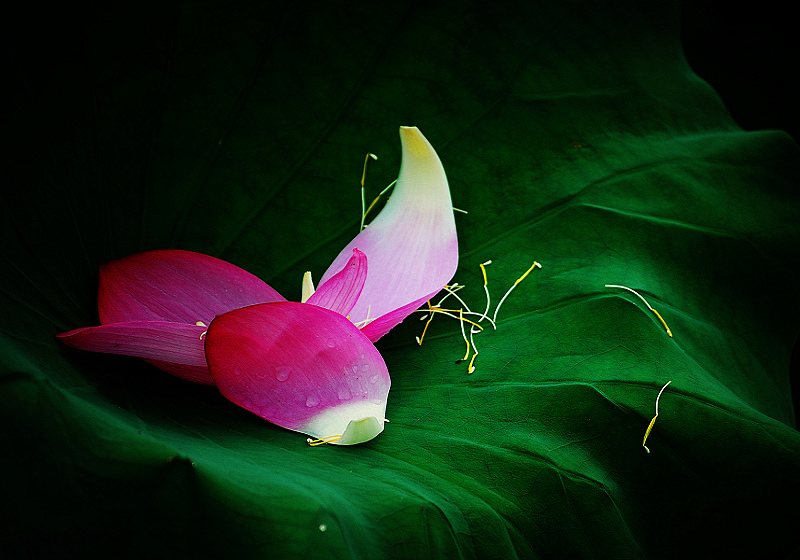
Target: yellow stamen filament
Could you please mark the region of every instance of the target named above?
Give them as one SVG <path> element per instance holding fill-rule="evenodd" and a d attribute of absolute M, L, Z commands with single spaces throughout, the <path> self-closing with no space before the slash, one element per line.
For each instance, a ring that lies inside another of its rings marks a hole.
<path fill-rule="evenodd" d="M 470 349 L 470 343 L 466 336 L 464 328 L 464 323 L 465 319 L 463 317 L 463 310 L 459 310 L 459 316 L 462 336 L 466 344 L 466 351 L 465 355 L 462 359 L 457 362 L 464 361 L 469 357 Z"/>
<path fill-rule="evenodd" d="M 428 301 L 427 304 L 430 311 L 429 316 L 424 328 L 421 336 L 416 338 L 419 345 L 421 345 L 428 327 L 434 316 L 433 309 L 430 304 L 430 301 Z M 424 319 L 424 316 L 421 318 Z"/>
<path fill-rule="evenodd" d="M 482 331 L 483 327 L 477 323 L 468 319 L 463 318 L 463 314 L 468 314 L 477 315 L 477 312 L 465 312 L 461 309 L 456 310 L 454 309 L 445 309 L 437 307 L 433 307 L 428 310 L 418 310 L 426 313 L 430 312 L 439 313 L 459 320 L 472 325 L 476 327 Z M 453 313 L 459 313 L 459 316 L 454 315 Z"/>
<path fill-rule="evenodd" d="M 496 308 L 494 313 L 493 320 L 496 322 L 498 312 L 501 306 L 505 300 L 508 296 L 519 283 L 523 281 L 534 268 L 541 268 L 541 264 L 535 261 L 530 268 L 519 278 L 518 278 L 501 299 Z"/>
<path fill-rule="evenodd" d="M 657 396 L 655 403 L 655 414 L 648 426 L 644 435 L 643 442 L 642 444 L 645 450 L 649 455 L 650 451 L 646 444 L 647 439 L 653 427 L 658 416 L 658 408 L 659 402 L 661 395 L 666 388 L 671 382 L 671 379 L 662 387 Z"/>
<path fill-rule="evenodd" d="M 470 340 L 474 353 L 468 365 L 468 374 L 472 374 L 475 369 L 474 363 L 477 356 L 479 352 L 478 353 L 477 347 L 474 342 L 473 336 L 476 331 L 470 329 Z"/>
<path fill-rule="evenodd" d="M 468 214 L 468 211 L 453 207 L 453 211 L 462 213 L 464 214 Z"/>
<path fill-rule="evenodd" d="M 443 302 L 448 298 L 452 296 L 457 298 L 468 311 L 468 313 L 471 312 L 464 302 L 457 296 L 456 292 L 464 288 L 465 286 L 456 283 L 452 283 L 454 284 L 444 286 L 443 290 L 447 292 L 439 301 L 434 307 L 442 307 Z"/>
<path fill-rule="evenodd" d="M 486 319 L 490 306 L 490 294 L 488 288 L 488 282 L 487 275 L 485 267 L 493 262 L 490 260 L 479 264 L 482 273 L 483 279 L 483 286 L 486 297 L 486 305 L 485 309 L 478 322 L 480 322 L 484 319 Z M 494 327 L 496 331 L 496 326 L 493 324 Z"/>
<path fill-rule="evenodd" d="M 335 442 L 342 438 L 342 435 L 334 435 L 316 439 L 307 438 L 308 445 L 313 446 L 317 446 L 329 443 Z"/>
<path fill-rule="evenodd" d="M 658 318 L 661 322 L 663 326 L 664 326 L 667 333 L 670 337 L 673 337 L 672 333 L 668 326 L 663 318 L 657 310 L 653 308 L 649 308 Z"/>
<path fill-rule="evenodd" d="M 367 164 L 370 158 L 376 160 L 378 159 L 376 155 L 371 153 L 367 153 L 365 157 L 362 173 L 361 184 L 361 206 L 362 214 L 360 227 L 359 231 L 362 231 L 364 228 L 364 219 L 366 215 L 365 206 L 364 190 L 365 182 L 366 170 Z"/>
<path fill-rule="evenodd" d="M 445 285 L 443 289 L 449 293 L 436 305 L 441 308 L 441 305 L 446 298 L 447 297 L 451 296 L 455 297 L 466 311 L 469 314 L 473 313 L 467 304 L 463 300 L 456 292 L 458 288 L 459 289 L 463 288 L 463 286 L 457 286 L 457 289 L 455 289 L 449 286 Z"/>
<path fill-rule="evenodd" d="M 197 326 L 201 326 L 204 327 L 208 326 L 202 321 L 198 321 L 194 324 Z"/>
<path fill-rule="evenodd" d="M 650 311 L 652 311 L 657 317 L 665 328 L 667 334 L 671 337 L 673 337 L 672 333 L 665 321 L 658 311 L 651 307 L 645 298 L 636 291 L 628 287 L 620 285 L 605 285 L 605 287 L 610 288 L 618 288 L 626 290 L 632 293 L 641 299 Z"/>

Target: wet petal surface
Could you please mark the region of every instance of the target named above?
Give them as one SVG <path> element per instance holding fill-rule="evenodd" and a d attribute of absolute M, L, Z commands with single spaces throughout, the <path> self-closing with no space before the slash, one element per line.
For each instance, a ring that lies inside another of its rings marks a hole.
<path fill-rule="evenodd" d="M 344 316 L 318 306 L 290 302 L 257 305 L 236 310 L 219 316 L 211 324 L 205 341 L 206 355 L 211 373 L 221 393 L 233 402 L 275 424 L 319 438 L 345 434 L 351 421 L 361 425 L 373 424 L 365 434 L 338 443 L 359 443 L 373 437 L 382 430 L 390 380 L 384 361 L 374 345 Z M 360 431 L 353 427 L 351 433 Z"/>

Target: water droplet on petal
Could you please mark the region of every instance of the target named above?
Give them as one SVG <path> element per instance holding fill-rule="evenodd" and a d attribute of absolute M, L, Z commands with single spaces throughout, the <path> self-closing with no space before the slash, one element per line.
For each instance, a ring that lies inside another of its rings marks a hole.
<path fill-rule="evenodd" d="M 325 532 L 327 529 L 327 525 L 325 524 L 320 524 L 319 527 L 319 531 L 321 532 Z"/>
<path fill-rule="evenodd" d="M 336 345 L 335 341 L 332 339 L 330 339 L 329 341 L 328 339 L 327 346 L 330 348 L 334 348 Z"/>
<path fill-rule="evenodd" d="M 357 364 L 352 366 L 352 370 L 354 374 L 357 374 L 359 369 L 358 365 Z"/>
<path fill-rule="evenodd" d="M 319 398 L 315 395 L 311 395 L 307 398 L 305 403 L 307 407 L 316 407 L 319 403 Z"/>
<path fill-rule="evenodd" d="M 353 397 L 352 396 L 348 388 L 344 387 L 346 388 L 340 388 L 338 391 L 338 398 L 341 400 L 348 400 Z"/>
<path fill-rule="evenodd" d="M 377 374 L 372 376 L 369 379 L 370 383 L 374 384 L 377 383 L 379 377 Z"/>
<path fill-rule="evenodd" d="M 287 366 L 279 366 L 275 368 L 275 376 L 278 381 L 283 382 L 288 379 L 291 372 L 291 368 Z"/>

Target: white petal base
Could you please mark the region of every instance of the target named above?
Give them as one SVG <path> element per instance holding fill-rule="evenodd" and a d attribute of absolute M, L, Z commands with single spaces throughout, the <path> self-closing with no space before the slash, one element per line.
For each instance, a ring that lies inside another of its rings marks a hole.
<path fill-rule="evenodd" d="M 383 431 L 385 418 L 385 402 L 377 403 L 366 401 L 357 401 L 326 409 L 309 420 L 303 427 L 297 428 L 297 431 L 308 434 L 316 438 L 327 438 L 332 436 L 341 435 L 341 439 L 329 443 L 340 445 L 352 445 L 361 443 L 371 440 Z"/>

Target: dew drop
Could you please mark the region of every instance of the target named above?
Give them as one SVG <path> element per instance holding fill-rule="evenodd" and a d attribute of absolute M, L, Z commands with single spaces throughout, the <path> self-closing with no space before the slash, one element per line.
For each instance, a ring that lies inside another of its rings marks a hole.
<path fill-rule="evenodd" d="M 370 383 L 374 384 L 377 383 L 379 377 L 377 374 L 372 376 L 369 379 Z"/>
<path fill-rule="evenodd" d="M 352 396 L 348 388 L 340 388 L 338 391 L 338 396 L 339 400 L 348 400 L 352 398 Z"/>
<path fill-rule="evenodd" d="M 320 524 L 319 527 L 319 531 L 321 532 L 325 532 L 327 529 L 327 525 L 325 524 Z"/>
<path fill-rule="evenodd" d="M 365 364 L 362 364 L 361 368 L 364 372 L 368 371 L 370 367 L 368 363 L 363 363 Z"/>
<path fill-rule="evenodd" d="M 327 346 L 330 348 L 334 348 L 336 345 L 335 341 L 333 339 L 329 339 L 327 342 Z"/>
<path fill-rule="evenodd" d="M 359 369 L 358 365 L 356 364 L 357 365 L 353 365 L 352 368 L 353 373 L 356 374 L 358 373 Z"/>
<path fill-rule="evenodd" d="M 316 407 L 319 403 L 319 398 L 315 395 L 311 395 L 307 398 L 305 403 L 307 407 Z"/>
<path fill-rule="evenodd" d="M 291 372 L 291 368 L 287 366 L 280 366 L 275 368 L 275 376 L 278 381 L 283 382 L 288 379 Z"/>

